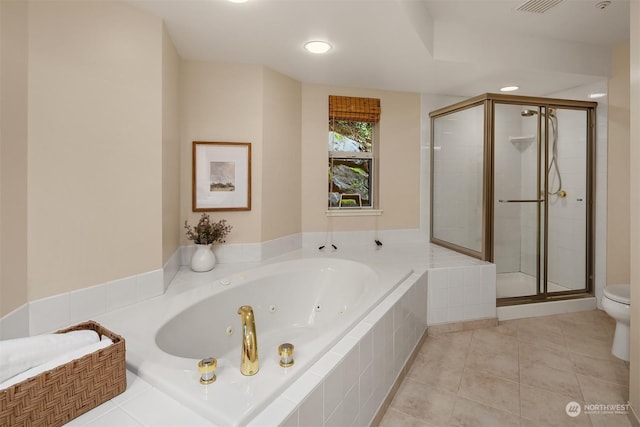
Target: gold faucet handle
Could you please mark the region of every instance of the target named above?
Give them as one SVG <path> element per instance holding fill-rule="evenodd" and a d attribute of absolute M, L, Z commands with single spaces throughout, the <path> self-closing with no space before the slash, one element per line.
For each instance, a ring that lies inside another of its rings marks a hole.
<path fill-rule="evenodd" d="M 294 363 L 293 355 L 294 353 L 294 348 L 293 344 L 287 343 L 282 343 L 278 348 L 280 359 L 280 365 L 283 367 L 291 367 Z"/>
<path fill-rule="evenodd" d="M 201 375 L 200 379 L 200 383 L 206 385 L 210 384 L 216 381 L 217 378 L 215 374 L 215 371 L 217 367 L 217 360 L 212 357 L 211 358 L 203 359 L 199 361 L 198 366 L 198 371 Z"/>

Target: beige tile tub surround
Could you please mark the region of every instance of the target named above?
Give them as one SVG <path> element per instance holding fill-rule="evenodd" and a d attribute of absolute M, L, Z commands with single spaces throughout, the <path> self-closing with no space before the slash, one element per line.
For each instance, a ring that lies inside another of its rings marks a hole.
<path fill-rule="evenodd" d="M 384 427 L 410 426 L 415 427 L 450 426 L 519 426 L 523 427 L 546 426 L 632 426 L 627 415 L 585 413 L 585 404 L 626 404 L 629 396 L 629 365 L 610 355 L 610 351 L 615 323 L 601 310 L 508 321 L 484 328 L 429 335 L 418 352 L 414 362 L 380 423 Z M 583 411 L 575 418 L 567 416 L 566 406 L 570 401 L 579 403 Z"/>

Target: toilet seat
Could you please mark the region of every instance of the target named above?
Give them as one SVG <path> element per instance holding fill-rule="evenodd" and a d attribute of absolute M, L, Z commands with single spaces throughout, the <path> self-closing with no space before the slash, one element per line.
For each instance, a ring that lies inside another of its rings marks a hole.
<path fill-rule="evenodd" d="M 609 285 L 605 287 L 603 292 L 605 297 L 613 301 L 626 305 L 630 305 L 630 284 L 616 284 L 614 285 Z"/>

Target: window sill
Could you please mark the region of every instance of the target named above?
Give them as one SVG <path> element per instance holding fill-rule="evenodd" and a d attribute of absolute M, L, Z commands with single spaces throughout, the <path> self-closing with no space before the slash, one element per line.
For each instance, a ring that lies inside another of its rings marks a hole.
<path fill-rule="evenodd" d="M 379 216 L 383 214 L 383 210 L 377 209 L 372 209 L 348 208 L 346 209 L 332 209 L 325 212 L 328 217 L 341 217 L 364 216 Z"/>

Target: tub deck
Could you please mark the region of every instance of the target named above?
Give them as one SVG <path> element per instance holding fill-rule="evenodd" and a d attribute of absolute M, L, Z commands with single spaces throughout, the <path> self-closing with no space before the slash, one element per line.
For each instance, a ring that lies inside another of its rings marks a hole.
<path fill-rule="evenodd" d="M 103 316 L 98 321 L 119 333 L 126 338 L 128 367 L 143 379 L 217 425 L 276 425 L 294 416 L 322 393 L 325 411 L 322 422 L 337 421 L 348 423 L 357 419 L 365 426 L 370 422 L 429 325 L 495 317 L 495 266 L 433 245 L 421 243 L 413 245 L 386 245 L 380 249 L 340 250 L 334 253 L 320 253 L 312 249 L 300 249 L 262 263 L 246 263 L 220 264 L 210 273 L 195 273 L 183 266 L 164 295 Z M 373 267 L 389 280 L 400 283 L 391 293 L 342 337 L 320 358 L 305 360 L 305 353 L 296 355 L 296 365 L 286 370 L 277 367 L 277 355 L 261 355 L 261 371 L 255 377 L 244 377 L 223 360 L 219 363 L 218 378 L 226 377 L 229 385 L 224 391 L 216 388 L 219 382 L 205 388 L 199 384 L 195 364 L 197 360 L 171 356 L 157 349 L 153 339 L 157 326 L 165 321 L 170 312 L 168 300 L 184 304 L 204 297 L 221 278 L 253 268 L 282 261 L 311 257 L 351 259 Z M 292 381 L 282 381 L 260 374 L 272 368 L 286 377 L 296 367 L 308 366 Z M 267 402 L 256 403 L 261 389 L 275 390 L 278 397 Z M 233 408 L 222 418 L 210 412 L 212 400 L 219 407 Z M 232 402 L 218 401 L 218 396 L 245 396 Z"/>

